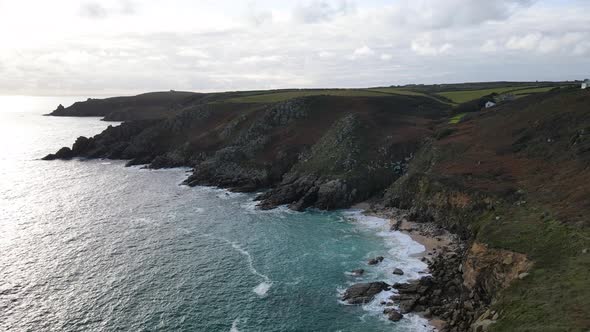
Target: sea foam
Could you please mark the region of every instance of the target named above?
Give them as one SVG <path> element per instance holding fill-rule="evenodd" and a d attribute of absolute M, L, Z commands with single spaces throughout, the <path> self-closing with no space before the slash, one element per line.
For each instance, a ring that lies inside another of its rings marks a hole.
<path fill-rule="evenodd" d="M 372 232 L 383 239 L 387 253 L 372 253 L 366 259 L 372 258 L 377 255 L 384 256 L 384 261 L 375 266 L 366 267 L 367 273 L 350 281 L 349 285 L 362 281 L 366 282 L 380 280 L 392 284 L 399 282 L 404 282 L 424 276 L 428 266 L 417 257 L 425 251 L 425 247 L 412 239 L 409 235 L 396 231 L 391 231 L 389 221 L 382 218 L 364 215 L 362 210 L 346 210 L 342 213 L 345 219 L 351 220 L 363 230 Z M 406 314 L 403 320 L 394 324 L 405 331 L 427 332 L 435 330 L 429 325 L 427 320 L 415 314 Z M 378 315 L 380 319 L 387 320 L 386 316 L 382 314 L 384 307 L 381 303 L 388 302 L 390 297 L 395 294 L 395 290 L 379 292 L 373 301 L 362 306 L 371 315 Z M 400 268 L 405 272 L 402 276 L 391 274 L 395 268 Z M 338 295 L 342 295 L 343 289 L 338 289 Z M 365 264 L 366 261 L 358 263 Z"/>
<path fill-rule="evenodd" d="M 253 259 L 250 253 L 239 244 L 222 237 L 214 236 L 210 234 L 205 234 L 204 236 L 212 238 L 228 243 L 234 249 L 244 256 L 248 264 L 248 270 L 254 275 L 264 280 L 260 283 L 251 290 L 260 297 L 265 297 L 272 286 L 273 282 L 267 275 L 261 273 L 255 268 Z"/>

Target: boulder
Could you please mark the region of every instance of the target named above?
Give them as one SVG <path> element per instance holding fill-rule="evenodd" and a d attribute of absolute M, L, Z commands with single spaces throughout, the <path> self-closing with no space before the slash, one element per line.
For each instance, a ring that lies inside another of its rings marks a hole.
<path fill-rule="evenodd" d="M 356 277 L 363 275 L 365 271 L 364 269 L 356 269 L 352 271 L 351 270 L 351 274 L 354 276 L 358 276 Z"/>
<path fill-rule="evenodd" d="M 54 154 L 50 154 L 42 158 L 42 160 L 54 160 L 59 159 L 64 160 L 71 159 L 75 156 L 74 155 L 71 149 L 67 147 L 63 147 L 58 151 Z"/>
<path fill-rule="evenodd" d="M 416 293 L 418 292 L 418 288 L 419 286 L 417 282 L 413 282 L 409 283 L 396 283 L 392 286 L 396 289 L 397 289 L 400 294 L 407 294 Z"/>
<path fill-rule="evenodd" d="M 348 288 L 343 295 L 342 299 L 350 304 L 362 304 L 367 303 L 373 300 L 376 295 L 382 291 L 390 289 L 390 287 L 387 283 L 383 282 L 372 282 L 368 283 L 362 283 L 356 284 Z"/>
<path fill-rule="evenodd" d="M 396 322 L 401 320 L 403 317 L 403 316 L 400 312 L 396 310 L 391 308 L 388 308 L 384 310 L 383 313 L 387 315 L 389 320 Z"/>
<path fill-rule="evenodd" d="M 382 256 L 378 256 L 378 257 L 370 259 L 368 262 L 369 265 L 376 265 L 383 261 L 384 259 L 384 257 Z"/>
<path fill-rule="evenodd" d="M 404 271 L 398 268 L 395 268 L 393 272 L 393 274 L 398 275 L 404 275 Z"/>

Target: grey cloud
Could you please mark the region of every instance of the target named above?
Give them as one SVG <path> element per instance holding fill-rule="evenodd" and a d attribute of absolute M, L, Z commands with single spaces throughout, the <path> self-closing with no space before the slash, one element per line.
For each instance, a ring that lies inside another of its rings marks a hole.
<path fill-rule="evenodd" d="M 297 21 L 305 23 L 317 23 L 331 20 L 335 17 L 347 14 L 354 11 L 356 7 L 353 2 L 346 0 L 335 1 L 319 0 L 315 0 L 304 4 L 299 4 L 295 7 L 293 15 Z"/>
<path fill-rule="evenodd" d="M 509 18 L 521 9 L 529 7 L 534 4 L 537 0 L 495 0 L 491 1 L 473 0 L 430 0 L 418 2 L 411 0 L 405 0 L 401 2 L 400 6 L 393 9 L 394 13 L 392 19 L 409 25 L 435 29 L 477 25 L 491 21 L 502 21 Z"/>
<path fill-rule="evenodd" d="M 262 10 L 258 8 L 255 2 L 250 2 L 246 14 L 246 19 L 252 24 L 256 26 L 262 25 L 273 20 L 273 16 L 271 10 Z"/>
<path fill-rule="evenodd" d="M 127 0 L 121 0 L 120 3 L 121 8 L 120 11 L 122 14 L 129 15 L 135 14 L 137 12 L 137 8 L 135 3 L 131 1 Z"/>
<path fill-rule="evenodd" d="M 131 15 L 136 13 L 136 6 L 134 2 L 127 0 L 120 0 L 117 7 L 109 8 L 104 6 L 98 2 L 89 2 L 83 3 L 80 7 L 80 15 L 87 18 L 94 19 L 101 19 L 105 18 L 114 14 Z"/>
<path fill-rule="evenodd" d="M 108 14 L 108 10 L 100 4 L 95 2 L 88 2 L 90 3 L 85 3 L 81 5 L 80 12 L 81 15 L 88 18 L 95 19 L 105 18 Z"/>

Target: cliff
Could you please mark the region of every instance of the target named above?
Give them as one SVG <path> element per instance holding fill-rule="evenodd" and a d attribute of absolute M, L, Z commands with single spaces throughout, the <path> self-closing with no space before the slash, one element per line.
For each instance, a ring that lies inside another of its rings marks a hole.
<path fill-rule="evenodd" d="M 590 326 L 587 273 L 590 269 L 590 238 L 588 213 L 590 209 L 590 131 L 590 94 L 577 90 L 566 90 L 528 97 L 483 112 L 460 124 L 440 126 L 437 130 L 448 134 L 429 139 L 411 162 L 407 173 L 387 189 L 382 204 L 410 210 L 411 218 L 418 221 L 433 221 L 463 236 L 471 244 L 455 267 L 461 270 L 462 288 L 454 295 L 458 305 L 445 308 L 453 314 L 451 330 L 461 331 L 472 326 L 498 331 L 548 331 L 585 330 Z"/>
<path fill-rule="evenodd" d="M 189 166 L 194 169 L 186 184 L 219 186 L 238 191 L 268 190 L 258 197 L 260 207 L 266 210 L 286 203 L 296 211 L 307 208 L 338 209 L 369 199 L 378 206 L 408 210 L 409 219 L 420 222 L 433 222 L 461 236 L 467 245 L 456 257 L 442 257 L 430 263 L 433 270 L 432 292 L 422 296 L 433 308 L 431 313 L 448 321 L 446 330 L 543 331 L 584 330 L 590 326 L 590 288 L 586 279 L 590 268 L 588 216 L 590 207 L 590 93 L 573 89 L 560 89 L 526 97 L 470 115 L 458 123 L 450 122 L 452 107 L 430 97 L 413 95 L 343 96 L 315 95 L 280 100 L 236 98 L 236 93 L 195 95 L 161 108 L 153 117 L 126 112 L 133 120 L 108 129 L 93 138 L 80 137 L 71 148 L 64 148 L 44 159 L 95 158 L 129 159 L 128 165 L 144 164 L 152 168 Z M 91 107 L 81 103 L 69 114 L 86 115 Z M 108 109 L 96 108 L 93 114 L 111 114 Z"/>
<path fill-rule="evenodd" d="M 127 122 L 117 127 L 111 127 L 93 138 L 79 138 L 71 149 L 66 148 L 46 159 L 79 157 L 94 158 L 130 159 L 129 165 L 146 164 L 152 168 L 187 166 L 194 167 L 193 174 L 185 181 L 189 185 L 211 185 L 225 187 L 237 191 L 253 191 L 268 188 L 274 188 L 260 197 L 262 207 L 270 208 L 287 203 L 300 210 L 307 207 L 330 208 L 341 208 L 363 200 L 381 191 L 403 172 L 403 167 L 424 138 L 432 134 L 430 128 L 433 122 L 447 116 L 450 107 L 428 98 L 408 96 L 359 97 L 312 96 L 292 99 L 275 103 L 204 102 L 198 99 L 178 109 L 178 115 L 158 120 L 139 120 Z"/>

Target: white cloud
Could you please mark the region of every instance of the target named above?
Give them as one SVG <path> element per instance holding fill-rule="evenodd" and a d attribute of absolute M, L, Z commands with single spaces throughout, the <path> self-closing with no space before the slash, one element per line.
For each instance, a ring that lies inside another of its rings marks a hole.
<path fill-rule="evenodd" d="M 523 36 L 511 37 L 506 43 L 506 48 L 514 50 L 522 50 L 531 51 L 537 48 L 542 37 L 541 33 L 531 33 Z"/>
<path fill-rule="evenodd" d="M 495 52 L 499 49 L 495 40 L 488 40 L 481 46 L 480 50 L 485 53 L 488 53 Z"/>
<path fill-rule="evenodd" d="M 313 0 L 305 3 L 300 2 L 299 1 L 294 10 L 293 15 L 296 21 L 307 23 L 316 23 L 328 21 L 336 17 L 348 14 L 356 10 L 356 8 L 353 2 L 346 0 L 341 0 L 337 1 L 333 0 L 330 1 L 326 0 Z"/>
<path fill-rule="evenodd" d="M 176 54 L 180 56 L 193 57 L 198 58 L 202 58 L 206 59 L 210 57 L 209 56 L 206 52 L 202 50 L 197 48 L 185 47 L 180 47 Z"/>
<path fill-rule="evenodd" d="M 318 56 L 321 58 L 330 58 L 335 56 L 336 55 L 332 52 L 326 51 L 322 51 L 318 53 Z"/>
<path fill-rule="evenodd" d="M 101 19 L 105 18 L 110 15 L 115 14 L 119 14 L 130 15 L 136 13 L 136 8 L 134 3 L 130 1 L 126 0 L 119 0 L 115 3 L 111 4 L 113 6 L 104 6 L 103 3 L 96 1 L 83 2 L 80 6 L 79 14 L 83 17 L 93 19 Z"/>
<path fill-rule="evenodd" d="M 255 2 L 249 2 L 247 11 L 246 12 L 246 20 L 255 26 L 260 26 L 264 24 L 269 23 L 273 21 L 273 14 L 271 10 L 266 10 L 258 8 Z"/>
<path fill-rule="evenodd" d="M 492 0 L 488 1 L 480 0 L 400 0 L 399 5 L 392 8 L 392 19 L 401 21 L 405 24 L 434 28 L 441 28 L 456 27 L 478 25 L 492 21 L 502 21 L 507 19 L 514 14 L 520 9 L 531 6 L 535 1 L 533 0 Z"/>
<path fill-rule="evenodd" d="M 426 56 L 431 56 L 438 55 L 446 53 L 452 49 L 452 44 L 448 43 L 444 43 L 437 45 L 432 42 L 432 38 L 429 34 L 425 34 L 427 35 L 420 36 L 411 42 L 411 48 L 416 54 Z"/>
<path fill-rule="evenodd" d="M 282 57 L 278 55 L 274 55 L 262 56 L 254 55 L 256 56 L 250 56 L 242 58 L 241 58 L 235 63 L 240 64 L 251 64 L 270 63 L 274 63 L 282 61 Z"/>
<path fill-rule="evenodd" d="M 538 32 L 517 36 L 513 36 L 509 38 L 505 45 L 508 50 L 530 52 L 545 54 L 564 54 L 583 55 L 588 52 L 590 32 L 580 33 L 550 34 L 546 34 Z"/>
<path fill-rule="evenodd" d="M 351 57 L 351 59 L 355 59 L 365 57 L 371 56 L 375 54 L 375 51 L 369 47 L 365 45 L 361 47 L 354 50 L 353 53 Z"/>
<path fill-rule="evenodd" d="M 388 54 L 381 54 L 380 59 L 384 61 L 390 60 L 392 59 L 392 55 Z"/>

